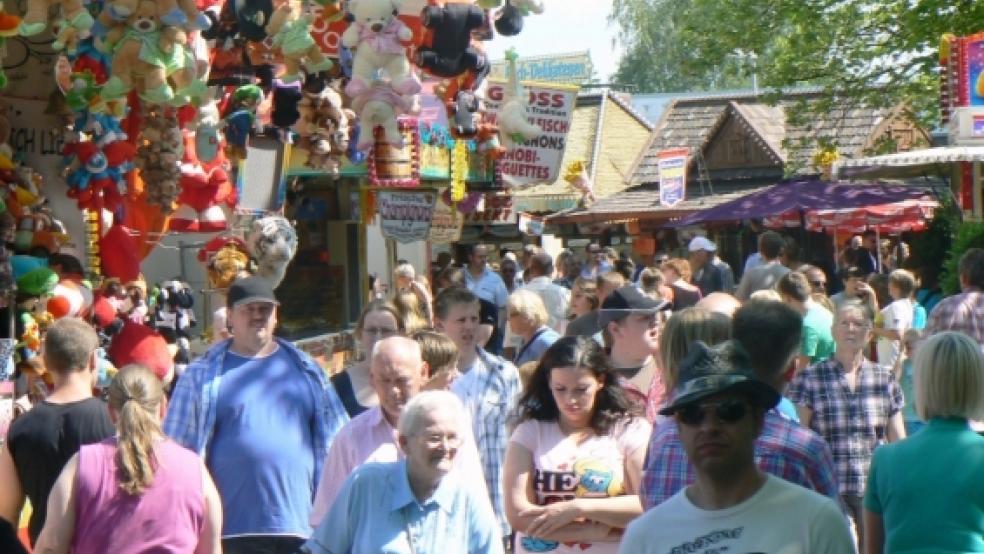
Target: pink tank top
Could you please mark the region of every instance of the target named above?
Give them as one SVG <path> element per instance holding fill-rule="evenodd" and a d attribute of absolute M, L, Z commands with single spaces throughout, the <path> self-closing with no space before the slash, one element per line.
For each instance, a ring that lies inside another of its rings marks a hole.
<path fill-rule="evenodd" d="M 167 439 L 155 444 L 156 468 L 153 483 L 139 496 L 128 495 L 119 486 L 115 459 L 116 439 L 111 438 L 102 442 L 83 446 L 80 451 L 77 485 L 77 515 L 71 551 L 76 554 L 138 554 L 143 553 L 166 554 L 190 554 L 194 552 L 204 521 L 204 502 L 200 459 L 196 454 Z"/>

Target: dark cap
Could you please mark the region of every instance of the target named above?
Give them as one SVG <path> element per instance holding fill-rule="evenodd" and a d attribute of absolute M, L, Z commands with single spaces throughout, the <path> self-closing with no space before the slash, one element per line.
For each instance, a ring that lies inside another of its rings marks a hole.
<path fill-rule="evenodd" d="M 678 371 L 679 382 L 674 392 L 674 398 L 671 404 L 659 411 L 660 415 L 671 415 L 682 407 L 696 402 L 707 397 L 728 391 L 736 391 L 748 396 L 753 403 L 767 409 L 773 408 L 780 401 L 780 395 L 774 388 L 756 378 L 747 353 L 737 341 L 729 340 L 711 348 L 701 341 L 692 342 L 687 355 L 680 363 Z"/>
<path fill-rule="evenodd" d="M 237 305 L 258 302 L 272 303 L 279 305 L 272 288 L 267 280 L 256 276 L 252 276 L 236 280 L 229 289 L 227 296 L 227 307 L 231 309 Z"/>
<path fill-rule="evenodd" d="M 604 328 L 609 322 L 618 320 L 632 313 L 654 313 L 667 307 L 669 303 L 664 300 L 657 300 L 643 293 L 640 288 L 635 285 L 626 285 L 614 291 L 606 297 L 599 311 L 599 324 Z"/>

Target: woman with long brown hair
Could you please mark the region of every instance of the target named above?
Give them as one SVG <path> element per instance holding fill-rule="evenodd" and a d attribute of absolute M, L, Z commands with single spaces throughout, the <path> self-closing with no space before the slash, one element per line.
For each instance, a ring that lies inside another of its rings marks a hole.
<path fill-rule="evenodd" d="M 148 369 L 137 364 L 123 367 L 109 386 L 109 408 L 111 418 L 117 427 L 117 435 L 102 442 L 83 446 L 62 471 L 49 498 L 46 522 L 34 551 L 45 554 L 125 552 L 129 554 L 150 553 L 201 554 L 221 552 L 222 509 L 218 493 L 200 457 L 167 438 L 160 428 L 166 406 L 161 381 Z"/>

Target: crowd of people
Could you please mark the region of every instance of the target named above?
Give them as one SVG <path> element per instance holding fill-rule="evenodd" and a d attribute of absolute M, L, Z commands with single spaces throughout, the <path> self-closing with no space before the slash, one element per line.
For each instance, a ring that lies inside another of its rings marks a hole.
<path fill-rule="evenodd" d="M 716 244 L 702 235 L 688 242 L 686 258 L 658 252 L 635 262 L 597 243 L 553 257 L 533 245 L 501 254 L 497 270 L 489 263 L 489 247 L 474 245 L 461 268 L 445 263 L 426 276 L 407 263 L 397 265 L 388 294 L 376 294 L 364 309 L 353 332 L 364 355 L 333 376 L 289 342 L 275 336 L 279 304 L 268 282 L 245 276 L 227 292 L 228 337 L 191 362 L 170 389 L 140 363 L 121 368 L 107 388 L 108 405 L 92 395 L 98 339 L 88 323 L 68 317 L 53 324 L 44 339 L 43 360 L 55 379 L 51 395 L 13 423 L 0 459 L 0 523 L 6 525 L 0 550 L 12 551 L 25 497 L 31 500 L 30 538 L 37 552 L 351 553 L 796 552 L 984 552 L 984 496 L 978 493 L 984 474 L 984 441 L 973 425 L 984 417 L 984 249 L 970 249 L 959 262 L 961 293 L 940 300 L 898 262 L 903 248 L 889 248 L 890 264 L 866 235 L 848 242 L 836 277 L 817 265 L 794 264 L 782 235 L 766 231 L 739 273 L 718 256 Z"/>

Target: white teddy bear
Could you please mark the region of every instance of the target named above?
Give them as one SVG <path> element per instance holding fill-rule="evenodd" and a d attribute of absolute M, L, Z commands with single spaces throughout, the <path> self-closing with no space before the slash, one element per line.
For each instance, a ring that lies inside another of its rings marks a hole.
<path fill-rule="evenodd" d="M 399 12 L 397 4 L 392 0 L 351 0 L 350 11 L 354 19 L 342 36 L 341 41 L 344 46 L 354 50 L 352 78 L 344 90 L 347 95 L 354 98 L 368 92 L 373 81 L 379 80 L 379 70 L 385 71 L 395 92 L 402 96 L 414 95 L 420 91 L 420 83 L 414 74 L 407 56 L 404 44 L 412 39 L 412 30 L 396 17 Z"/>

